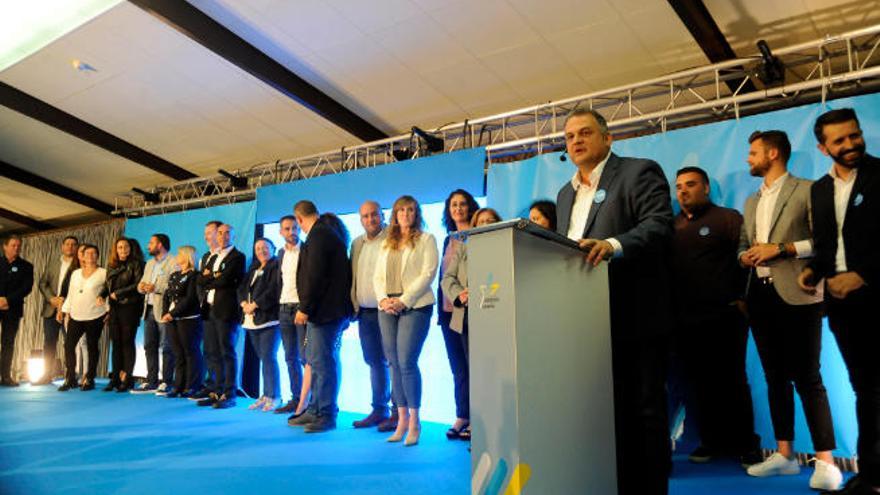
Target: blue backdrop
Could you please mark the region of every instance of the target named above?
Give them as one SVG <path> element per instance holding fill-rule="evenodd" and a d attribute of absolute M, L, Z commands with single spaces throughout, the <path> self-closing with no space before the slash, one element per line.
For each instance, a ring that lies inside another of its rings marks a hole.
<path fill-rule="evenodd" d="M 817 150 L 812 127 L 817 116 L 831 108 L 852 107 L 857 110 L 870 152 L 872 143 L 880 142 L 880 94 L 831 101 L 825 106 L 816 104 L 617 142 L 612 145 L 613 151 L 619 155 L 651 158 L 660 163 L 670 182 L 674 184 L 675 171 L 684 166 L 699 166 L 706 170 L 712 179 L 712 198 L 717 204 L 741 210 L 747 196 L 758 189 L 761 180 L 749 175 L 746 159 L 748 151 L 748 136 L 755 130 L 781 129 L 788 133 L 793 150 L 788 169 L 795 175 L 815 180 L 830 169 L 831 161 Z M 513 163 L 492 165 L 488 171 L 487 186 L 488 204 L 498 210 L 504 218 L 526 217 L 528 205 L 535 199 L 547 198 L 555 201 L 560 186 L 574 175 L 575 168 L 570 161 L 561 162 L 556 152 Z M 854 456 L 857 436 L 853 393 L 837 346 L 826 325 L 823 334 L 822 371 L 831 404 L 838 446 L 835 455 L 849 457 Z M 766 448 L 774 448 L 775 444 L 767 402 L 766 384 L 753 342 L 750 341 L 747 366 L 756 408 L 756 426 Z M 813 452 L 802 409 L 798 402 L 795 448 L 802 452 Z"/>

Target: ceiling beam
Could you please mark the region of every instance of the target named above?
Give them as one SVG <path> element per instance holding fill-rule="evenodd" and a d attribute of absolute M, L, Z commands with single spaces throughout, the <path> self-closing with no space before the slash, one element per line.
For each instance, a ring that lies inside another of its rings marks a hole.
<path fill-rule="evenodd" d="M 197 175 L 105 131 L 45 102 L 1 81 L 0 82 L 0 104 L 27 116 L 106 150 L 176 180 L 184 180 L 197 177 Z"/>
<path fill-rule="evenodd" d="M 109 204 L 75 190 L 68 187 L 32 173 L 0 160 L 0 176 L 43 191 L 73 202 L 83 205 L 108 215 L 114 210 L 113 206 Z"/>
<path fill-rule="evenodd" d="M 129 0 L 134 4 L 229 62 L 255 77 L 290 98 L 355 136 L 367 142 L 386 138 L 388 135 L 276 61 L 186 1 L 176 0 Z"/>
<path fill-rule="evenodd" d="M 14 222 L 18 224 L 26 226 L 36 230 L 47 230 L 55 228 L 55 226 L 15 212 L 2 207 L 0 207 L 0 217 L 1 217 Z"/>
<path fill-rule="evenodd" d="M 736 54 L 702 0 L 668 0 L 668 2 L 700 47 L 711 63 L 717 63 L 737 58 Z M 754 84 L 750 80 L 741 88 L 740 93 L 746 93 L 756 90 Z M 729 80 L 725 82 L 731 91 L 735 93 L 739 85 L 737 81 Z"/>

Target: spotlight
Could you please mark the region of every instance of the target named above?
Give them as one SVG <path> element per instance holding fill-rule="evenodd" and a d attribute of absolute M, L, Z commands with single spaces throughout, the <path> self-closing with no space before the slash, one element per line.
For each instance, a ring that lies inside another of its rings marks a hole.
<path fill-rule="evenodd" d="M 146 202 L 155 203 L 160 203 L 161 199 L 159 194 L 154 192 L 148 192 L 136 187 L 132 187 L 131 190 L 136 193 L 141 194 Z"/>
<path fill-rule="evenodd" d="M 438 152 L 443 151 L 444 147 L 444 142 L 443 138 L 432 135 L 421 129 L 416 126 L 412 126 L 412 132 L 420 137 L 425 142 L 428 152 Z"/>
<path fill-rule="evenodd" d="M 773 56 L 770 47 L 764 39 L 757 42 L 757 47 L 761 55 L 761 63 L 757 71 L 757 76 L 762 83 L 766 86 L 771 86 L 783 84 L 785 78 L 784 69 L 784 64 L 780 61 L 778 57 Z"/>
<path fill-rule="evenodd" d="M 246 189 L 248 186 L 248 182 L 247 178 L 238 176 L 228 172 L 222 169 L 218 169 L 218 172 L 225 177 L 228 178 L 233 188 L 238 189 Z"/>
<path fill-rule="evenodd" d="M 46 367 L 42 352 L 41 350 L 33 350 L 30 357 L 27 362 L 28 381 L 32 384 L 38 383 L 43 377 L 46 371 Z"/>

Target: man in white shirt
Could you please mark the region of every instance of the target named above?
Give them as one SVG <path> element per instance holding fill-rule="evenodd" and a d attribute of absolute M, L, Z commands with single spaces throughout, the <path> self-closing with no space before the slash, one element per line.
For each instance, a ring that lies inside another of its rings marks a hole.
<path fill-rule="evenodd" d="M 158 233 L 151 236 L 148 245 L 148 251 L 152 258 L 146 262 L 142 278 L 137 289 L 141 294 L 145 294 L 144 331 L 144 347 L 147 363 L 147 379 L 140 387 L 132 389 L 131 393 L 152 393 L 163 394 L 173 385 L 174 359 L 166 324 L 161 322 L 162 314 L 162 296 L 167 286 L 171 273 L 178 270 L 173 256 L 169 256 L 170 240 L 166 234 Z M 161 348 L 161 360 L 162 383 L 159 383 L 159 354 Z"/>
<path fill-rule="evenodd" d="M 806 294 L 798 288 L 797 278 L 813 253 L 810 219 L 810 181 L 791 176 L 786 169 L 792 149 L 787 135 L 781 130 L 754 132 L 749 139 L 750 147 L 748 160 L 751 175 L 764 178 L 760 190 L 749 197 L 745 205 L 738 257 L 742 265 L 752 269 L 746 295 L 750 324 L 768 384 L 768 398 L 778 451 L 763 462 L 747 467 L 748 474 L 761 477 L 799 473 L 799 466 L 792 447 L 794 436 L 794 387 L 798 391 L 808 423 L 817 459 L 809 485 L 815 489 L 836 489 L 842 478 L 834 463 L 831 451 L 836 447 L 830 408 L 819 367 L 821 344 L 821 295 Z"/>
<path fill-rule="evenodd" d="M 306 330 L 305 325 L 296 325 L 294 321 L 296 312 L 299 308 L 299 298 L 296 282 L 297 267 L 300 251 L 299 228 L 294 215 L 285 215 L 280 220 L 280 233 L 285 242 L 284 246 L 279 250 L 277 256 L 280 262 L 281 290 L 279 316 L 282 342 L 288 371 L 291 399 L 283 406 L 276 409 L 273 413 L 280 414 L 290 414 L 295 412 L 300 399 L 303 377 L 303 359 L 302 355 Z"/>
<path fill-rule="evenodd" d="M 389 366 L 383 351 L 378 319 L 378 303 L 373 287 L 373 275 L 378 255 L 385 237 L 384 222 L 380 206 L 375 200 L 363 202 L 359 210 L 360 223 L 364 229 L 364 234 L 354 239 L 351 246 L 352 276 L 352 302 L 358 322 L 359 336 L 364 360 L 370 369 L 372 396 L 372 411 L 367 417 L 353 422 L 354 428 L 364 428 L 378 426 L 392 429 L 396 428 L 397 417 L 391 423 L 388 405 L 390 398 Z M 391 409 L 396 416 L 397 408 Z"/>
<path fill-rule="evenodd" d="M 62 242 L 60 256 L 52 258 L 40 277 L 38 287 L 44 299 L 41 315 L 43 319 L 44 338 L 43 345 L 43 355 L 45 366 L 45 374 L 38 384 L 49 384 L 59 370 L 56 357 L 57 346 L 59 334 L 64 332 L 64 326 L 57 320 L 56 316 L 64 301 L 62 294 L 65 279 L 69 277 L 79 243 L 77 238 L 73 236 L 66 236 Z"/>

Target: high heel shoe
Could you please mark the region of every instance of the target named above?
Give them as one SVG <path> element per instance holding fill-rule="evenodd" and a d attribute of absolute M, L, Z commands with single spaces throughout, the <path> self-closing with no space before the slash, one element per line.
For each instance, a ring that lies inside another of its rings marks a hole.
<path fill-rule="evenodd" d="M 266 401 L 268 399 L 264 396 L 262 397 L 261 397 L 247 408 L 250 410 L 254 410 L 262 407 Z"/>
<path fill-rule="evenodd" d="M 274 410 L 278 404 L 277 400 L 272 398 L 266 398 L 266 399 L 262 406 L 261 411 L 264 412 L 269 412 Z"/>
<path fill-rule="evenodd" d="M 414 446 L 418 444 L 420 436 L 420 427 L 418 428 L 409 428 L 404 445 L 408 447 Z"/>
<path fill-rule="evenodd" d="M 403 441 L 404 435 L 406 430 L 398 428 L 391 436 L 386 439 L 386 442 L 392 443 L 396 443 L 401 441 L 402 439 Z"/>

